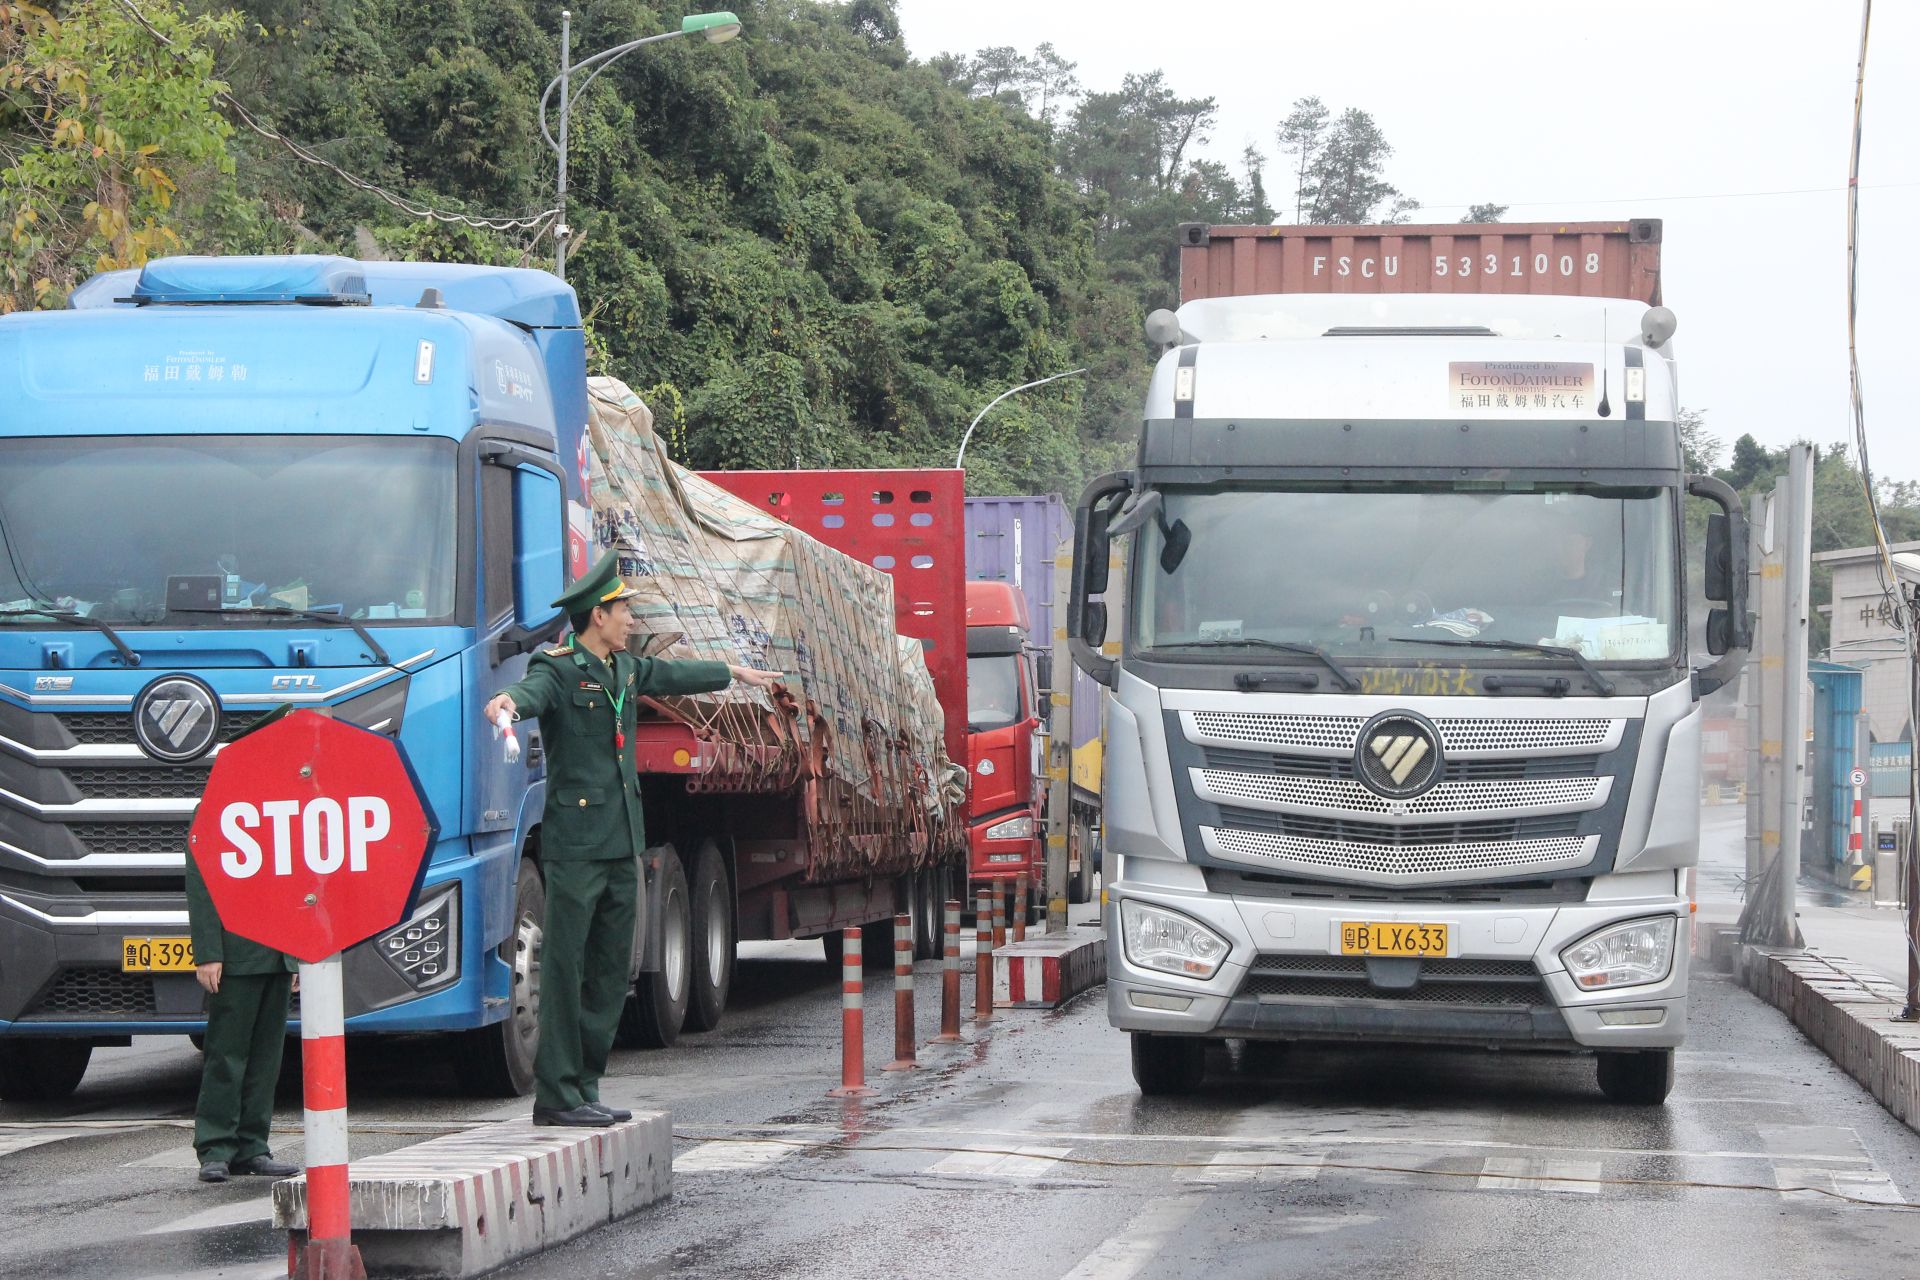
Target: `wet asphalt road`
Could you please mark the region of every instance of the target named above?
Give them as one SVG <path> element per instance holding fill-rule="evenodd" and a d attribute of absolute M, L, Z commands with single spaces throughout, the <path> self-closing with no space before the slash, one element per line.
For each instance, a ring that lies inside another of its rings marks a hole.
<path fill-rule="evenodd" d="M 1097 993 L 1056 1014 L 1010 1013 L 962 1046 L 924 1051 L 925 1071 L 879 1077 L 877 1099 L 841 1104 L 823 1096 L 837 1080 L 837 985 L 814 948 L 771 944 L 751 949 L 726 1024 L 664 1053 L 619 1053 L 605 1094 L 618 1104 L 671 1108 L 679 1134 L 673 1200 L 503 1273 L 515 1277 L 1065 1277 L 1501 1276 L 1902 1277 L 1919 1273 L 1920 1193 L 1920 1136 L 1895 1122 L 1770 1009 L 1719 976 L 1701 972 L 1676 1092 L 1664 1109 L 1621 1109 L 1600 1098 L 1585 1060 L 1459 1052 L 1316 1050 L 1215 1054 L 1206 1088 L 1194 1099 L 1142 1101 L 1131 1086 L 1125 1038 L 1107 1028 Z M 266 1183 L 195 1185 L 185 1129 L 199 1058 L 182 1040 L 156 1040 L 101 1054 L 78 1096 L 61 1108 L 0 1107 L 0 1274 L 30 1276 L 257 1278 L 282 1272 L 285 1242 L 266 1225 Z M 453 1127 L 519 1113 L 525 1104 L 459 1097 L 443 1057 L 420 1047 L 355 1043 L 351 1084 L 356 1156 L 395 1148 Z M 870 975 L 869 1061 L 891 1057 L 885 975 Z M 277 1151 L 298 1158 L 296 1089 L 289 1078 Z M 918 984 L 923 1031 L 933 1030 L 938 966 L 921 965 Z"/>

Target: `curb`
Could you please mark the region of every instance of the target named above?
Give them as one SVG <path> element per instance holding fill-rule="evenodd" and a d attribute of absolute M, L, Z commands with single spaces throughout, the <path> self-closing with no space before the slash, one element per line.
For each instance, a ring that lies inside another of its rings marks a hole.
<path fill-rule="evenodd" d="M 1920 1132 L 1920 1024 L 1898 1018 L 1905 1004 L 1905 989 L 1865 966 L 1821 953 L 1745 945 L 1732 938 L 1715 938 L 1714 956 L 1729 961 L 1731 970 L 1748 989 L 1780 1010 L 1819 1048 L 1874 1096 L 1896 1118 Z"/>
<path fill-rule="evenodd" d="M 1057 1008 L 1073 997 L 1106 981 L 1106 951 L 1104 930 L 1071 927 L 1062 933 L 1033 936 L 1022 942 L 1008 944 L 993 950 L 993 1001 L 996 1008 Z"/>

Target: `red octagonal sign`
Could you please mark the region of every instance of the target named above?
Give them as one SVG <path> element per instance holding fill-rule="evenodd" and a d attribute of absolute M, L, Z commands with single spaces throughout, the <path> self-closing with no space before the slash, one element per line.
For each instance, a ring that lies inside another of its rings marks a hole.
<path fill-rule="evenodd" d="M 225 929 L 312 964 L 401 923 L 414 905 L 437 828 L 403 752 L 393 739 L 303 709 L 238 738 L 217 755 L 190 830 L 190 849 Z"/>

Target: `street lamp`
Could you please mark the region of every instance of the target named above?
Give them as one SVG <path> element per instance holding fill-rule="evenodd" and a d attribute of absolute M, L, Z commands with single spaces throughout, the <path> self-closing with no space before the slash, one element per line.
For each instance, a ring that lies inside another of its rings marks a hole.
<path fill-rule="evenodd" d="M 1047 384 L 1056 380 L 1078 375 L 1086 372 L 1086 368 L 1077 368 L 1010 388 L 994 398 L 979 412 L 969 425 L 960 444 L 955 463 L 955 469 L 961 468 L 968 442 L 975 428 L 991 409 L 1003 400 L 1018 392 Z"/>
<path fill-rule="evenodd" d="M 556 217 L 554 227 L 556 245 L 555 274 L 564 280 L 570 228 L 566 222 L 569 112 L 600 72 L 620 57 L 644 45 L 700 33 L 710 43 L 720 43 L 738 36 L 742 25 L 733 12 L 721 11 L 689 15 L 682 19 L 680 29 L 638 39 L 604 51 L 575 64 L 570 62 L 570 11 L 563 11 L 559 75 L 545 88 L 540 103 L 540 126 L 543 137 L 557 157 Z M 548 104 L 557 89 L 560 97 L 557 140 L 548 126 Z M 574 90 L 570 78 L 591 68 L 590 74 Z"/>

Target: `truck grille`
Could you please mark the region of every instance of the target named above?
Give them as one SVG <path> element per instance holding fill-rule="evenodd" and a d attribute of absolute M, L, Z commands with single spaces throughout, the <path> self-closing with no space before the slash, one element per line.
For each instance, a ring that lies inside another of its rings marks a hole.
<path fill-rule="evenodd" d="M 173 822 L 147 823 L 131 822 L 71 823 L 68 830 L 84 845 L 87 852 L 125 854 L 170 853 L 186 855 L 190 824 Z"/>
<path fill-rule="evenodd" d="M 1202 826 L 1201 833 L 1208 850 L 1237 862 L 1313 876 L 1346 873 L 1389 883 L 1405 883 L 1442 878 L 1466 878 L 1491 874 L 1506 876 L 1576 867 L 1590 861 L 1599 844 L 1597 835 L 1426 845 L 1393 845 Z"/>
<path fill-rule="evenodd" d="M 58 770 L 88 798 L 163 798 L 198 795 L 204 788 L 211 766 L 156 766 L 130 766 L 68 767 Z"/>
<path fill-rule="evenodd" d="M 1595 776 L 1598 757 L 1593 755 L 1497 759 L 1448 759 L 1442 777 L 1445 782 L 1460 782 L 1493 779 L 1541 779 Z M 1301 776 L 1352 779 L 1358 777 L 1352 755 L 1332 756 L 1308 756 L 1208 746 L 1201 751 L 1206 768 L 1234 771 L 1269 772 Z"/>
<path fill-rule="evenodd" d="M 1413 815 L 1515 811 L 1576 811 L 1597 807 L 1604 799 L 1608 786 L 1598 777 L 1500 781 L 1444 781 L 1423 795 L 1395 804 L 1355 781 L 1204 769 L 1195 771 L 1202 793 L 1215 800 L 1239 799 L 1286 807 L 1338 812 L 1383 814 L 1396 812 Z"/>
<path fill-rule="evenodd" d="M 1437 718 L 1434 722 L 1441 735 L 1443 752 L 1450 757 L 1470 755 L 1523 755 L 1542 752 L 1598 752 L 1618 744 L 1621 722 L 1609 719 Z M 1193 711 L 1182 713 L 1190 722 L 1192 741 L 1224 744 L 1251 743 L 1275 749 L 1300 748 L 1322 752 L 1352 752 L 1365 721 L 1361 716 L 1322 716 L 1276 713 Z"/>
<path fill-rule="evenodd" d="M 1396 1001 L 1486 1007 L 1527 1007 L 1552 1003 L 1537 971 L 1530 961 L 1475 959 L 1430 959 L 1421 961 L 1418 979 L 1411 987 L 1376 987 L 1370 982 L 1365 958 L 1340 956 L 1262 956 L 1243 981 L 1240 995 L 1295 999 Z"/>
<path fill-rule="evenodd" d="M 31 1014 L 46 1017 L 84 1018 L 129 1015 L 153 1015 L 157 1009 L 150 975 L 102 969 L 67 969 L 31 1009 Z"/>

